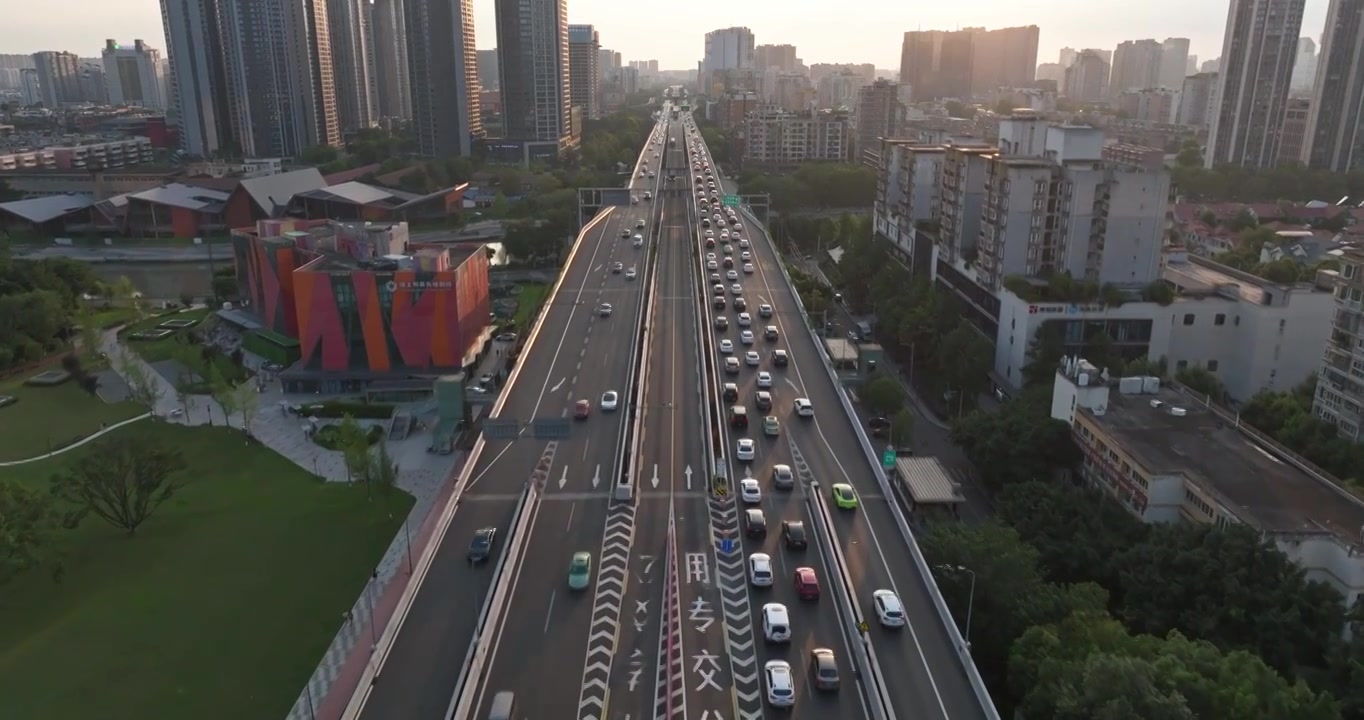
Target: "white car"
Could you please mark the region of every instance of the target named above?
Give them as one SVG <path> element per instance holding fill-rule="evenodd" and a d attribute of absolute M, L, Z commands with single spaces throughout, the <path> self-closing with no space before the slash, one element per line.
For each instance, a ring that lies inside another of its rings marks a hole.
<path fill-rule="evenodd" d="M 750 366 L 758 366 L 760 363 L 760 355 L 755 351 L 748 351 L 745 355 L 746 364 Z M 813 410 L 811 406 L 809 415 L 813 415 Z"/>
<path fill-rule="evenodd" d="M 873 592 L 873 603 L 879 622 L 884 626 L 890 628 L 899 628 L 904 626 L 906 622 L 904 609 L 898 597 L 892 590 L 880 589 Z"/>
<path fill-rule="evenodd" d="M 785 605 L 778 603 L 769 603 L 762 606 L 762 618 L 764 637 L 769 642 L 778 643 L 789 642 L 791 637 L 791 630 L 789 613 Z"/>
<path fill-rule="evenodd" d="M 731 285 L 730 291 L 734 296 L 742 295 L 743 291 L 742 286 L 737 283 Z"/>
<path fill-rule="evenodd" d="M 744 229 L 743 228 L 742 224 L 736 222 L 732 228 L 736 231 L 741 231 Z"/>
<path fill-rule="evenodd" d="M 721 231 L 720 238 L 726 240 L 730 238 L 731 234 L 729 230 L 726 229 Z"/>
<path fill-rule="evenodd" d="M 644 228 L 646 224 L 644 219 L 639 219 L 636 223 L 636 228 L 640 228 L 640 229 Z"/>
<path fill-rule="evenodd" d="M 731 269 L 726 272 L 726 278 L 731 281 L 735 281 L 738 280 L 738 275 L 737 271 Z"/>
<path fill-rule="evenodd" d="M 751 263 L 745 263 L 743 266 L 743 272 L 746 274 L 753 274 L 755 271 L 755 266 Z"/>
<path fill-rule="evenodd" d="M 751 584 L 756 587 L 769 587 L 773 585 L 774 577 L 772 561 L 769 555 L 762 553 L 754 553 L 749 556 L 749 571 Z"/>
<path fill-rule="evenodd" d="M 644 243 L 644 238 L 639 234 L 635 234 L 633 237 L 633 244 L 635 248 L 641 247 Z"/>
<path fill-rule="evenodd" d="M 708 229 L 704 231 L 704 236 L 708 238 L 713 237 L 714 235 L 712 230 Z"/>
<path fill-rule="evenodd" d="M 746 249 L 750 247 L 749 240 L 741 238 L 739 241 L 739 245 L 741 249 Z"/>
<path fill-rule="evenodd" d="M 794 402 L 794 408 L 797 415 L 801 417 L 813 417 L 815 413 L 813 406 L 810 400 L 806 398 L 797 398 Z"/>
<path fill-rule="evenodd" d="M 751 261 L 752 257 L 751 253 L 747 251 L 743 251 L 740 256 L 742 261 Z"/>
<path fill-rule="evenodd" d="M 760 371 L 757 376 L 757 386 L 760 388 L 772 388 L 772 377 L 770 373 L 766 371 Z"/>
<path fill-rule="evenodd" d="M 736 458 L 741 461 L 751 461 L 755 459 L 755 444 L 753 440 L 748 438 L 743 438 L 737 441 Z M 741 494 L 747 502 L 751 492 L 758 499 L 751 502 L 760 500 L 761 492 L 756 479 L 746 478 L 741 483 Z"/>
<path fill-rule="evenodd" d="M 754 336 L 751 330 L 743 330 L 740 335 L 740 342 L 745 345 L 749 345 L 753 344 L 754 340 Z"/>
<path fill-rule="evenodd" d="M 617 392 L 613 390 L 604 393 L 601 398 L 600 405 L 601 410 L 606 411 L 617 410 L 619 397 Z"/>
<path fill-rule="evenodd" d="M 720 341 L 719 348 L 720 353 L 728 355 L 733 353 L 734 349 L 732 341 L 725 339 Z"/>
<path fill-rule="evenodd" d="M 717 260 L 717 255 L 713 252 L 706 252 L 706 260 L 713 261 Z"/>
<path fill-rule="evenodd" d="M 737 322 L 740 327 L 749 327 L 751 324 L 751 315 L 746 312 L 741 312 L 737 317 Z"/>
<path fill-rule="evenodd" d="M 706 263 L 706 267 L 708 271 L 714 271 L 718 270 L 718 263 L 714 260 L 708 260 Z"/>
<path fill-rule="evenodd" d="M 790 664 L 783 660 L 771 660 L 764 665 L 764 672 L 767 689 L 767 702 L 774 707 L 785 708 L 793 707 L 795 703 L 795 695 L 794 676 Z"/>

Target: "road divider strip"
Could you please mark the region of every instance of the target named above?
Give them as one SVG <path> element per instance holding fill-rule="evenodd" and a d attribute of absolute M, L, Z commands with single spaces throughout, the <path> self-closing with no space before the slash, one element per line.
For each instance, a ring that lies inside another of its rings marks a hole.
<path fill-rule="evenodd" d="M 741 206 L 741 211 L 755 227 L 760 227 L 761 240 L 751 240 L 766 242 L 772 249 L 785 282 L 800 312 L 805 319 L 804 326 L 819 355 L 848 420 L 852 424 L 866 460 L 871 467 L 885 497 L 891 501 L 887 503 L 903 540 L 909 550 L 929 596 L 932 600 L 943 627 L 953 644 L 962 667 L 984 713 L 989 720 L 999 720 L 999 715 L 970 654 L 969 648 L 937 585 L 936 581 L 898 504 L 894 500 L 893 489 L 878 455 L 864 431 L 848 396 L 837 376 L 822 340 L 810 323 L 809 316 L 790 276 L 783 255 L 750 210 Z"/>
<path fill-rule="evenodd" d="M 511 537 L 496 567 L 493 589 L 485 600 L 454 692 L 444 718 L 465 719 L 478 709 L 473 705 L 483 684 L 485 667 L 495 653 L 494 643 L 497 637 L 497 629 L 509 604 L 508 597 L 511 588 L 519 574 L 520 564 L 534 520 L 538 512 L 541 489 L 529 481 L 513 515 Z"/>
<path fill-rule="evenodd" d="M 839 539 L 833 529 L 833 520 L 822 494 L 822 485 L 818 482 L 811 482 L 811 493 L 807 494 L 806 501 L 816 525 L 816 535 L 820 538 L 819 547 L 828 567 L 832 569 L 831 577 L 837 598 L 836 604 L 844 621 L 843 630 L 859 670 L 859 683 L 867 700 L 873 720 L 893 720 L 896 716 L 868 631 L 868 626 L 858 603 L 853 583 Z"/>
<path fill-rule="evenodd" d="M 400 633 L 417 595 L 445 538 L 462 498 L 462 493 L 487 443 L 480 434 L 465 460 L 455 481 L 455 488 L 440 515 L 440 519 L 430 540 L 422 551 L 415 568 L 398 602 L 397 607 L 372 651 L 372 657 L 354 690 L 341 720 L 356 720 L 362 713 L 396 639 Z M 601 211 L 581 229 L 566 261 L 538 314 L 526 342 L 521 351 L 522 356 L 528 355 L 538 338 L 553 302 L 568 275 L 579 250 L 585 245 L 583 239 L 610 216 L 615 208 L 610 206 Z M 518 359 L 487 417 L 493 417 L 499 414 L 507 401 L 518 378 L 523 363 Z"/>

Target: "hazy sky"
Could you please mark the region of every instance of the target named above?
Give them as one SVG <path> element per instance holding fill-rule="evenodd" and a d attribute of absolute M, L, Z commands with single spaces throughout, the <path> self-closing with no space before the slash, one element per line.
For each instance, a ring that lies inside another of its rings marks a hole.
<path fill-rule="evenodd" d="M 621 52 L 625 60 L 659 59 L 662 69 L 694 69 L 703 51 L 704 33 L 721 27 L 746 26 L 754 32 L 758 43 L 793 43 L 804 62 L 872 62 L 879 68 L 897 70 L 903 31 L 981 26 L 992 28 L 1033 24 L 1041 26 L 1039 62 L 1055 62 L 1060 46 L 1112 48 L 1125 39 L 1190 37 L 1191 51 L 1204 61 L 1220 54 L 1227 4 L 1226 0 L 1033 0 L 974 0 L 920 3 L 901 0 L 743 0 L 694 0 L 680 5 L 632 0 L 569 0 L 570 22 L 595 24 L 605 47 Z M 0 53 L 27 53 L 43 50 L 69 50 L 88 57 L 97 56 L 105 37 L 128 43 L 139 37 L 165 50 L 158 0 L 61 0 L 53 5 L 21 0 L 5 0 L 5 33 L 0 42 Z M 493 0 L 475 0 L 478 47 L 491 48 L 496 46 Z M 1327 0 L 1308 0 L 1302 35 L 1319 39 L 1324 22 Z"/>

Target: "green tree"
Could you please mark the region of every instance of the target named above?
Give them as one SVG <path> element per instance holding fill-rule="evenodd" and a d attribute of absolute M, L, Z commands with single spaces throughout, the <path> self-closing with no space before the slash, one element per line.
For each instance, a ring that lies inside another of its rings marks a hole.
<path fill-rule="evenodd" d="M 1094 581 L 1112 592 L 1119 586 L 1114 558 L 1127 549 L 1145 540 L 1148 527 L 1125 510 L 1119 501 L 1099 490 L 1066 482 L 1035 481 L 1009 485 L 994 496 L 994 506 L 1000 520 L 1016 530 L 1023 540 L 1038 551 L 1041 566 L 1051 580 L 1066 583 Z"/>
<path fill-rule="evenodd" d="M 0 202 L 8 202 L 23 199 L 25 194 L 15 189 L 5 180 L 0 180 Z"/>
<path fill-rule="evenodd" d="M 895 415 L 904 407 L 905 401 L 904 392 L 900 385 L 895 379 L 882 375 L 878 375 L 867 382 L 858 393 L 861 403 L 871 412 L 880 416 L 888 416 Z"/>
<path fill-rule="evenodd" d="M 369 467 L 369 443 L 365 429 L 351 416 L 347 414 L 337 426 L 337 449 L 342 453 L 349 481 L 366 481 Z"/>
<path fill-rule="evenodd" d="M 55 561 L 56 553 L 53 545 L 60 522 L 60 516 L 50 497 L 17 482 L 0 482 L 0 587 L 20 575 Z M 59 566 L 53 566 L 52 571 L 59 572 Z"/>
<path fill-rule="evenodd" d="M 1060 586 L 1047 581 L 1038 567 L 1038 552 L 1022 541 L 1013 529 L 992 521 L 979 525 L 935 524 L 919 538 L 923 554 L 947 603 L 964 635 L 969 609 L 972 657 L 988 684 L 999 692 L 1005 689 L 1009 651 L 1014 641 L 1033 625 L 1058 622 L 1077 610 L 1098 611 L 1105 607 L 1108 597 L 1100 587 L 1090 584 Z"/>
<path fill-rule="evenodd" d="M 965 321 L 961 321 L 954 330 L 944 336 L 938 346 L 936 361 L 939 376 L 963 398 L 974 398 L 989 387 L 990 380 L 988 374 L 993 367 L 994 354 L 993 343 L 985 339 L 975 328 Z"/>
<path fill-rule="evenodd" d="M 238 411 L 232 385 L 226 378 L 216 362 L 209 360 L 203 363 L 207 375 L 205 379 L 210 395 L 223 412 L 225 425 L 231 427 L 231 417 Z"/>
<path fill-rule="evenodd" d="M 338 159 L 338 152 L 336 148 L 325 144 L 308 147 L 299 152 L 297 159 L 301 164 L 316 166 L 325 165 L 334 162 Z"/>
<path fill-rule="evenodd" d="M 128 386 L 130 395 L 133 400 L 147 407 L 149 411 L 155 413 L 156 405 L 163 393 L 162 387 L 150 374 L 153 370 L 137 360 L 126 348 L 119 347 L 112 360 L 116 370 Z"/>
<path fill-rule="evenodd" d="M 1196 524 L 1172 524 L 1153 527 L 1146 541 L 1130 548 L 1113 558 L 1118 571 L 1119 616 L 1133 631 L 1162 636 L 1174 629 L 1225 649 L 1245 649 L 1256 653 L 1268 665 L 1289 673 L 1301 666 L 1321 666 L 1330 642 L 1343 625 L 1344 609 L 1340 595 L 1327 585 L 1306 580 L 1302 571 L 1256 530 L 1239 524 L 1224 527 Z"/>
<path fill-rule="evenodd" d="M 1243 652 L 1224 653 L 1209 643 L 1192 641 L 1176 632 L 1163 639 L 1147 635 L 1130 636 L 1122 625 L 1100 612 L 1081 612 L 1057 623 L 1031 628 L 1013 645 L 1009 667 L 1011 690 L 1023 699 L 1018 710 L 1031 720 L 1072 718 L 1242 720 L 1246 718 L 1292 718 L 1296 720 L 1335 720 L 1341 716 L 1331 697 L 1311 691 L 1304 683 L 1290 684 L 1253 655 Z"/>
<path fill-rule="evenodd" d="M 242 429 L 249 435 L 252 429 L 252 425 L 259 407 L 260 396 L 254 383 L 248 380 L 240 383 L 235 387 L 231 391 L 233 405 L 242 417 Z"/>
<path fill-rule="evenodd" d="M 367 460 L 364 481 L 385 491 L 393 489 L 396 485 L 398 477 L 398 467 L 388 450 L 387 443 L 380 441 L 374 451 L 366 450 Z"/>
<path fill-rule="evenodd" d="M 187 467 L 182 454 L 177 448 L 165 446 L 147 436 L 137 436 L 96 441 L 91 450 L 81 454 L 79 460 L 51 478 L 51 493 L 70 507 L 62 519 L 67 528 L 75 528 L 91 513 L 131 535 L 185 484 L 185 478 L 179 473 Z"/>
<path fill-rule="evenodd" d="M 891 419 L 892 425 L 889 436 L 889 441 L 895 448 L 912 448 L 913 442 L 915 415 L 909 407 L 903 407 Z"/>
<path fill-rule="evenodd" d="M 983 481 L 994 491 L 1002 490 L 1007 485 L 1051 478 L 1057 471 L 1074 467 L 1080 459 L 1079 450 L 1071 438 L 1069 426 L 1064 422 L 1051 418 L 1049 414 L 1049 394 L 1027 393 L 993 412 L 974 411 L 953 422 L 951 437 L 963 450 L 980 474 Z"/>
<path fill-rule="evenodd" d="M 1190 367 L 1176 372 L 1176 379 L 1189 388 L 1204 395 L 1209 396 L 1216 402 L 1224 401 L 1225 389 L 1218 377 L 1204 367 Z"/>
<path fill-rule="evenodd" d="M 79 326 L 81 343 L 81 356 L 85 364 L 92 366 L 96 365 L 99 359 L 102 343 L 102 333 L 92 307 L 87 303 L 82 303 L 78 308 L 75 319 Z"/>

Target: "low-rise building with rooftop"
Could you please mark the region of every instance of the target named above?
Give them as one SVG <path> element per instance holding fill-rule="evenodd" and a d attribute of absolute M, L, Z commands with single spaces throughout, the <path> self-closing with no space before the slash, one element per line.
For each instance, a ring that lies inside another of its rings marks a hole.
<path fill-rule="evenodd" d="M 1364 589 L 1364 502 L 1332 479 L 1253 430 L 1238 423 L 1237 417 L 1175 389 L 1163 387 L 1158 377 L 1139 377 L 1110 381 L 1105 372 L 1078 357 L 1065 358 L 1053 388 L 1052 417 L 1068 423 L 1083 455 L 1082 479 L 1115 497 L 1129 512 L 1147 522 L 1191 522 L 1220 525 L 1243 523 L 1255 528 L 1306 571 L 1307 578 L 1330 584 L 1343 594 L 1348 608 Z"/>

